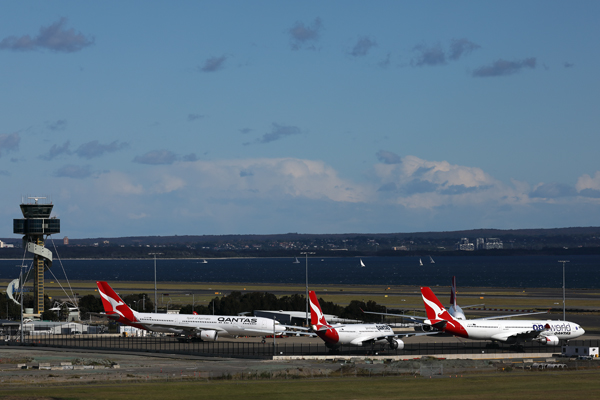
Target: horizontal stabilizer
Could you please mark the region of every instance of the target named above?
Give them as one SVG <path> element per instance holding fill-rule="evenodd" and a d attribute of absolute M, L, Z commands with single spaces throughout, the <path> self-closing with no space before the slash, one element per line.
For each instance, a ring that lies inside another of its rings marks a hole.
<path fill-rule="evenodd" d="M 441 331 L 442 330 L 444 330 L 448 322 L 449 321 L 443 320 L 436 322 L 432 324 L 432 328 L 433 327 Z"/>

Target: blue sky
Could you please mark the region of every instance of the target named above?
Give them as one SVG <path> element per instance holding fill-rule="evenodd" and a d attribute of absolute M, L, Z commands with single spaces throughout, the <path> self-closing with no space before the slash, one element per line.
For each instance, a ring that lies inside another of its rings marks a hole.
<path fill-rule="evenodd" d="M 55 204 L 54 215 L 61 218 L 62 234 L 73 238 L 144 235 L 389 232 L 436 231 L 485 228 L 546 228 L 600 225 L 600 98 L 599 3 L 595 1 L 413 2 L 404 1 L 254 2 L 179 1 L 175 2 L 7 2 L 3 2 L 0 17 L 0 128 L 1 236 L 10 237 L 22 195 L 47 196 Z"/>

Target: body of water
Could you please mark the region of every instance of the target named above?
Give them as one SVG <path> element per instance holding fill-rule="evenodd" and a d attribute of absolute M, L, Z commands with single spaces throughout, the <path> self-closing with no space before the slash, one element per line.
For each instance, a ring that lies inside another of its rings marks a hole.
<path fill-rule="evenodd" d="M 382 285 L 448 286 L 452 276 L 457 276 L 458 286 L 505 287 L 562 287 L 562 264 L 559 260 L 567 259 L 566 270 L 566 286 L 570 288 L 599 288 L 600 255 L 559 257 L 555 256 L 469 256 L 435 257 L 432 264 L 429 257 L 422 257 L 422 267 L 418 257 L 362 257 L 365 267 L 360 267 L 360 258 L 314 257 L 308 259 L 309 284 Z M 294 258 L 209 259 L 207 263 L 194 259 L 163 259 L 157 258 L 157 281 L 217 282 L 264 283 L 283 284 L 304 284 L 306 266 L 304 258 L 299 258 L 300 263 L 293 263 Z M 64 281 L 63 267 L 69 280 L 144 281 L 154 281 L 154 259 L 139 260 L 63 260 L 61 265 L 56 259 L 50 273 L 46 271 L 46 279 Z M 13 260 L 0 260 L 0 279 L 13 279 L 18 277 L 19 270 L 16 266 L 20 262 Z"/>

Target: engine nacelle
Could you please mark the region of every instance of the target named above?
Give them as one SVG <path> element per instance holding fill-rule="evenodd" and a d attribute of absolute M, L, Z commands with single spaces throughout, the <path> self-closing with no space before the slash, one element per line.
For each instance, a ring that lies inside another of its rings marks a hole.
<path fill-rule="evenodd" d="M 400 350 L 404 349 L 404 343 L 402 340 L 398 339 L 394 339 L 389 342 L 390 349 L 395 350 Z"/>
<path fill-rule="evenodd" d="M 425 324 L 421 324 L 423 325 L 415 326 L 414 330 L 420 332 L 429 332 L 434 331 L 434 329 L 431 325 Z"/>
<path fill-rule="evenodd" d="M 204 330 L 200 332 L 200 338 L 204 341 L 217 341 L 218 336 L 218 332 L 214 330 Z"/>
<path fill-rule="evenodd" d="M 560 344 L 560 341 L 558 337 L 553 335 L 549 335 L 551 336 L 546 336 L 539 339 L 539 341 L 543 344 L 550 346 L 556 346 Z"/>

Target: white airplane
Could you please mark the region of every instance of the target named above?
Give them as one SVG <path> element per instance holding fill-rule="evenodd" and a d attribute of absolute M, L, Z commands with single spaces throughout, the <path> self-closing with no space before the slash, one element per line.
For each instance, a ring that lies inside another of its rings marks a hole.
<path fill-rule="evenodd" d="M 453 317 L 442 305 L 429 287 L 421 287 L 422 296 L 426 310 L 427 319 L 423 321 L 423 331 L 433 331 L 433 329 L 460 337 L 478 340 L 488 340 L 510 344 L 522 345 L 525 341 L 535 341 L 552 346 L 559 345 L 560 340 L 568 340 L 582 336 L 585 332 L 581 326 L 575 323 L 566 321 L 538 320 L 493 320 L 493 318 L 506 318 L 506 316 L 469 320 L 459 320 Z"/>
<path fill-rule="evenodd" d="M 280 334 L 286 331 L 286 326 L 282 325 L 277 321 L 260 317 L 205 315 L 198 315 L 143 313 L 137 312 L 128 307 L 114 291 L 107 282 L 98 281 L 97 285 L 107 317 L 123 324 L 150 331 L 183 334 L 190 338 L 199 338 L 205 341 L 216 341 L 219 335 L 263 336 L 271 334 Z"/>
<path fill-rule="evenodd" d="M 450 301 L 451 304 L 447 311 L 453 317 L 458 320 L 467 320 L 462 308 L 457 303 L 456 277 L 453 275 L 451 288 Z M 506 315 L 502 315 L 486 317 L 470 320 L 472 321 L 479 320 L 498 319 L 505 318 L 528 315 L 541 314 L 548 313 L 545 311 L 541 312 L 534 312 Z M 401 317 L 413 320 L 415 322 L 427 319 L 426 317 L 415 316 L 400 314 L 382 313 L 376 312 L 362 311 L 365 313 L 381 315 Z M 480 306 L 485 304 L 477 304 L 475 305 L 463 306 L 463 308 L 467 308 Z"/>
<path fill-rule="evenodd" d="M 404 342 L 398 338 L 411 336 L 433 334 L 433 332 L 423 333 L 405 333 L 397 334 L 393 332 L 392 328 L 384 324 L 343 324 L 329 325 L 325 319 L 316 295 L 314 291 L 309 291 L 309 295 L 311 311 L 311 326 L 313 330 L 325 343 L 328 348 L 334 349 L 342 345 L 362 346 L 372 344 L 387 344 L 392 349 L 396 349 L 400 350 L 404 348 Z"/>
<path fill-rule="evenodd" d="M 456 285 L 456 277 L 453 275 L 452 280 L 450 300 L 451 305 L 448 309 L 449 314 L 453 316 L 456 320 L 466 320 L 465 314 L 460 306 L 458 306 L 456 292 L 457 294 Z M 484 304 L 474 305 L 464 306 L 464 308 L 468 308 L 482 305 Z"/>

